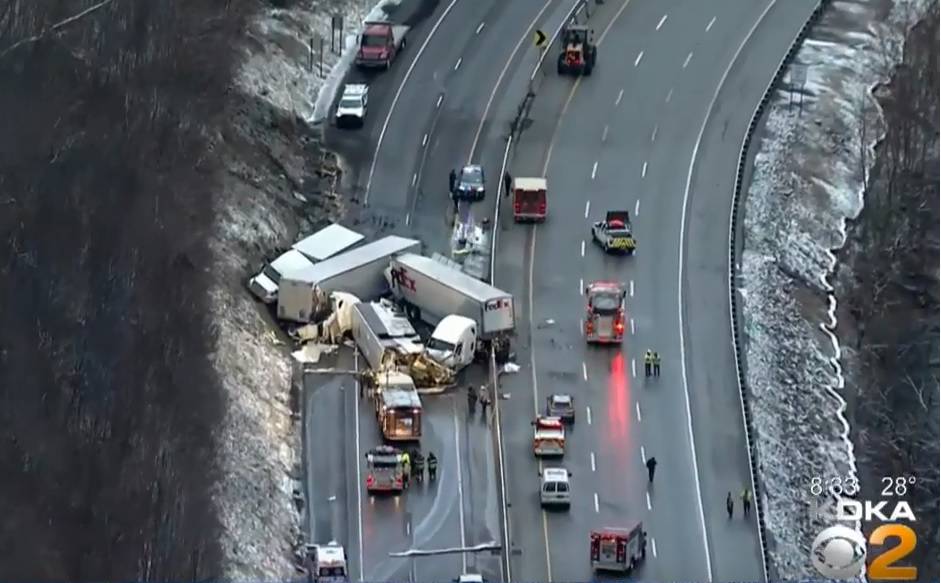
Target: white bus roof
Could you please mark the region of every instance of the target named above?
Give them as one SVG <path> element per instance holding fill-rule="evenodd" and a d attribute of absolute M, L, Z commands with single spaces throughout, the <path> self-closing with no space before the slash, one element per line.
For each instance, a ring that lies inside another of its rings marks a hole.
<path fill-rule="evenodd" d="M 358 243 L 363 240 L 364 236 L 341 225 L 334 223 L 315 233 L 304 238 L 292 245 L 292 249 L 299 251 L 312 260 L 318 262 L 323 261 Z"/>

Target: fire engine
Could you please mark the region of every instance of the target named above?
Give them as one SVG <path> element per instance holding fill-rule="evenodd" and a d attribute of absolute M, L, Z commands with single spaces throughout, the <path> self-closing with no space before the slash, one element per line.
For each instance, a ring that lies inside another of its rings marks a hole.
<path fill-rule="evenodd" d="M 535 456 L 539 457 L 552 456 L 563 456 L 565 449 L 565 432 L 562 419 L 555 417 L 538 416 L 533 423 L 534 429 L 533 451 Z"/>
<path fill-rule="evenodd" d="M 587 298 L 587 312 L 584 326 L 585 338 L 588 343 L 621 343 L 623 338 L 625 323 L 625 304 L 626 292 L 623 284 L 617 282 L 603 281 L 596 281 L 589 284 L 585 290 Z"/>

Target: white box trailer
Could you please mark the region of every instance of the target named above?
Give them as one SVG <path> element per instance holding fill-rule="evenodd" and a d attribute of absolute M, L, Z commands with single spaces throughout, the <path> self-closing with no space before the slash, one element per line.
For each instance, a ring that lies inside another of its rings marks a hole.
<path fill-rule="evenodd" d="M 511 333 L 515 326 L 515 313 L 513 296 L 434 259 L 411 253 L 406 253 L 392 258 L 387 276 L 393 295 L 402 302 L 408 315 L 414 319 L 420 319 L 435 327 L 445 316 L 453 314 L 465 316 L 478 323 L 480 339 L 488 340 Z"/>
<path fill-rule="evenodd" d="M 348 249 L 361 242 L 365 237 L 361 234 L 351 230 L 337 223 L 332 224 L 304 238 L 292 245 L 292 249 L 301 253 L 315 263 L 324 261 Z"/>
<path fill-rule="evenodd" d="M 389 350 L 405 354 L 417 354 L 425 351 L 420 337 L 404 314 L 396 310 L 391 305 L 375 302 L 362 302 L 352 307 L 351 324 L 352 337 L 372 370 L 383 370 L 383 357 Z"/>
<path fill-rule="evenodd" d="M 363 300 L 375 299 L 387 292 L 388 286 L 384 273 L 391 258 L 401 253 L 420 251 L 421 245 L 419 241 L 396 236 L 387 237 L 353 249 L 298 272 L 282 278 L 279 291 L 277 317 L 282 320 L 305 323 L 315 320 L 331 292 L 340 291 L 347 292 Z"/>

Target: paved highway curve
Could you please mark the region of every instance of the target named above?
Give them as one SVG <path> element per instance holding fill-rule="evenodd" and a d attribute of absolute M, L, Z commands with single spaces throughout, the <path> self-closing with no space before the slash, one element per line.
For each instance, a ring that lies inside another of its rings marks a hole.
<path fill-rule="evenodd" d="M 392 19 L 415 22 L 406 51 L 389 72 L 374 76 L 353 71 L 347 80 L 370 82 L 371 106 L 366 126 L 356 133 L 327 129 L 328 143 L 352 162 L 353 172 L 346 186 L 368 204 L 365 214 L 393 224 L 393 231 L 423 239 L 427 253 L 448 252 L 449 202 L 445 186 L 449 169 L 473 159 L 481 161 L 491 174 L 487 201 L 474 206 L 481 217 L 490 217 L 502 157 L 504 133 L 526 88 L 522 80 L 535 63 L 536 55 L 529 42 L 534 27 L 555 28 L 567 12 L 569 3 L 552 0 L 507 3 L 500 0 L 423 2 L 406 0 Z M 436 548 L 477 544 L 501 538 L 491 442 L 486 426 L 479 417 L 470 418 L 462 394 L 424 397 L 426 434 L 421 441 L 423 449 L 435 451 L 441 461 L 439 485 L 414 490 L 399 498 L 375 498 L 365 495 L 361 472 L 350 478 L 349 500 L 351 509 L 347 540 L 359 580 L 402 580 L 417 575 L 417 580 L 449 580 L 464 570 L 483 573 L 490 580 L 501 579 L 500 558 L 487 554 L 465 557 L 454 555 L 408 560 L 388 557 L 388 553 L 409 548 Z M 346 408 L 353 407 L 355 422 L 334 417 L 320 435 L 335 430 L 357 445 L 350 466 L 362 468 L 362 454 L 379 441 L 373 415 L 366 404 L 356 405 L 354 391 L 345 391 Z M 463 384 L 484 384 L 486 369 L 475 365 L 464 374 Z M 331 411 L 340 407 L 329 400 Z"/>
<path fill-rule="evenodd" d="M 496 283 L 517 294 L 520 313 L 518 351 L 521 373 L 502 380 L 511 397 L 503 410 L 513 545 L 521 551 L 513 560 L 513 578 L 519 580 L 587 580 L 591 575 L 588 560 L 588 532 L 592 527 L 626 525 L 641 518 L 652 538 L 648 561 L 635 577 L 647 580 L 757 580 L 763 577 L 756 522 L 736 516 L 731 522 L 725 514 L 725 492 L 736 494 L 751 483 L 730 338 L 727 270 L 729 209 L 738 151 L 750 116 L 793 37 L 817 3 L 811 0 L 745 2 L 737 1 L 630 0 L 607 3 L 592 20 L 600 41 L 599 63 L 592 77 L 578 81 L 560 78 L 544 82 L 532 113 L 533 123 L 513 152 L 513 176 L 546 174 L 551 192 L 549 222 L 537 227 L 513 225 L 507 211 L 502 215 Z M 532 457 L 530 420 L 548 393 L 572 392 L 580 407 L 563 465 L 573 471 L 574 504 L 568 513 L 542 513 L 537 502 L 538 464 Z M 617 279 L 628 284 L 629 333 L 622 348 L 587 348 L 580 335 L 580 318 L 584 311 L 583 284 L 595 279 Z M 590 223 L 611 208 L 631 211 L 640 248 L 634 258 L 605 257 L 590 241 Z M 662 377 L 645 383 L 641 354 L 649 346 L 663 355 Z M 655 456 L 659 462 L 656 482 L 648 488 L 642 457 Z"/>

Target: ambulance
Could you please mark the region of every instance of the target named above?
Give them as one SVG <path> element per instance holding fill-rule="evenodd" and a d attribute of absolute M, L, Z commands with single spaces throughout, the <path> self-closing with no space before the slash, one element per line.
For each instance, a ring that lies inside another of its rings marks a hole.
<path fill-rule="evenodd" d="M 337 583 L 349 581 L 345 549 L 334 540 L 325 545 L 311 544 L 307 545 L 308 580 L 314 583 Z"/>
<path fill-rule="evenodd" d="M 604 528 L 591 531 L 590 536 L 590 554 L 591 566 L 594 571 L 609 571 L 627 574 L 631 573 L 646 557 L 647 534 L 643 529 L 642 522 L 637 522 L 634 526 L 628 529 L 620 528 Z"/>

